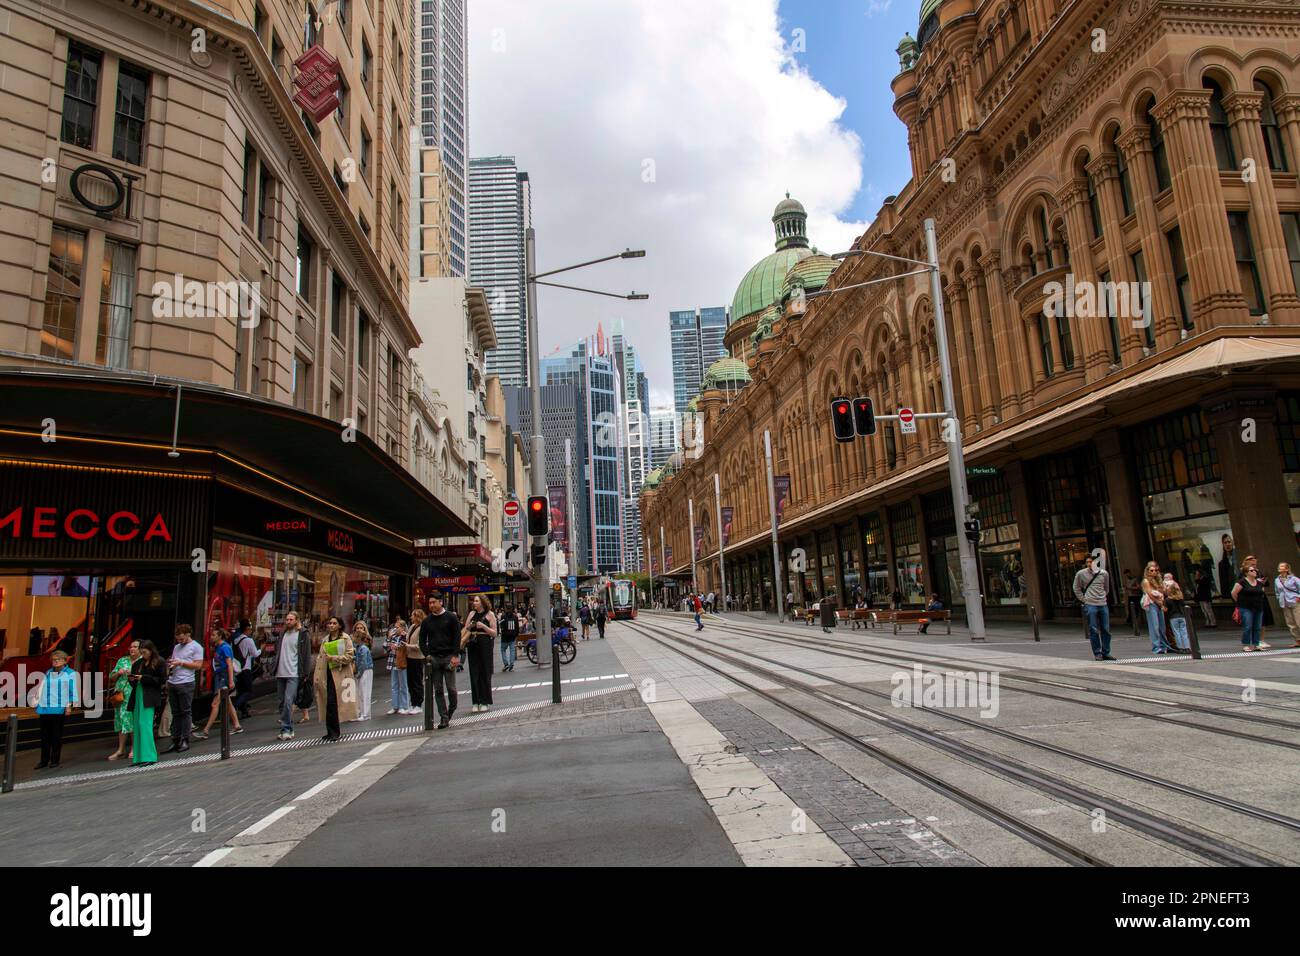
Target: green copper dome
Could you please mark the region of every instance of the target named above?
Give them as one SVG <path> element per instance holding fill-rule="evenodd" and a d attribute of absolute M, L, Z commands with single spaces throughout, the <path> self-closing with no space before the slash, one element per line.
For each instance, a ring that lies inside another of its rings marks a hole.
<path fill-rule="evenodd" d="M 653 469 L 646 477 L 642 484 L 642 489 L 650 489 L 657 488 L 663 478 L 663 467 Z"/>
<path fill-rule="evenodd" d="M 691 398 L 686 407 L 688 412 L 694 413 L 698 411 L 698 396 Z"/>
<path fill-rule="evenodd" d="M 772 218 L 774 227 L 776 251 L 762 259 L 750 269 L 742 280 L 733 299 L 730 322 L 734 323 L 762 310 L 780 300 L 786 274 L 799 261 L 812 255 L 806 232 L 806 212 L 801 202 L 787 197 L 776 206 Z"/>
<path fill-rule="evenodd" d="M 932 13 L 936 12 L 942 1 L 943 0 L 923 0 L 920 11 L 919 20 L 919 24 L 924 24 L 927 19 Z"/>
<path fill-rule="evenodd" d="M 724 390 L 737 390 L 750 382 L 751 378 L 746 363 L 730 356 L 720 358 L 710 366 L 705 376 L 702 387 L 706 389 L 713 388 L 720 388 Z"/>
<path fill-rule="evenodd" d="M 785 278 L 782 288 L 782 299 L 789 295 L 801 281 L 805 292 L 814 292 L 824 287 L 830 275 L 840 263 L 833 258 L 817 251 L 793 264 Z"/>

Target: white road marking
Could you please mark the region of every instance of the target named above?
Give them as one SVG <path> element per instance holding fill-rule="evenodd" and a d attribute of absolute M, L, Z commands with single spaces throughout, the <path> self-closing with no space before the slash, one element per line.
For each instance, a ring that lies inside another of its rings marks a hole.
<path fill-rule="evenodd" d="M 209 853 L 193 865 L 195 867 L 211 867 L 234 850 L 233 846 L 223 846 Z"/>
<path fill-rule="evenodd" d="M 295 806 L 291 804 L 279 808 L 238 834 L 237 837 L 250 836 L 256 835 L 295 809 Z"/>
<path fill-rule="evenodd" d="M 387 742 L 382 744 L 381 744 L 366 753 L 367 757 L 375 756 L 382 752 L 390 746 L 392 742 Z"/>
<path fill-rule="evenodd" d="M 334 776 L 343 776 L 351 773 L 351 772 L 367 762 L 367 757 L 362 757 L 350 763 L 336 772 Z"/>
<path fill-rule="evenodd" d="M 293 800 L 295 804 L 308 800 L 321 792 L 329 786 L 336 782 L 332 777 L 324 780 L 314 786 Z"/>

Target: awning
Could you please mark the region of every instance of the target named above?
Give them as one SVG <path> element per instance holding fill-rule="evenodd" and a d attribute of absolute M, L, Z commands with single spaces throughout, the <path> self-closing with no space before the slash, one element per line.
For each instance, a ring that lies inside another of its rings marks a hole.
<path fill-rule="evenodd" d="M 407 540 L 419 538 L 475 536 L 471 528 L 362 432 L 345 437 L 339 423 L 266 399 L 195 382 L 148 375 L 66 369 L 4 367 L 0 369 L 0 436 L 3 446 L 33 459 L 144 466 L 161 470 L 207 468 L 247 490 L 336 510 L 364 529 Z M 57 441 L 49 444 L 41 439 L 44 421 L 53 419 Z M 175 420 L 179 458 L 169 458 Z"/>
<path fill-rule="evenodd" d="M 1106 404 L 1141 398 L 1153 386 L 1194 376 L 1250 371 L 1252 365 L 1272 368 L 1289 362 L 1293 371 L 1300 372 L 1300 337 L 1289 336 L 1265 337 L 1233 335 L 1234 329 L 1225 329 L 1219 337 L 1107 385 L 1086 388 L 1083 395 L 1017 423 L 1001 427 L 965 444 L 964 450 L 967 465 L 975 463 L 981 454 L 987 456 L 1018 440 L 1043 437 L 1081 419 L 1096 415 Z M 941 454 L 780 525 L 781 534 L 862 503 L 885 496 L 897 489 L 912 486 L 930 476 L 947 471 L 947 456 Z M 727 553 L 770 539 L 769 528 L 726 546 Z M 697 559 L 697 564 L 717 557 L 717 548 Z"/>

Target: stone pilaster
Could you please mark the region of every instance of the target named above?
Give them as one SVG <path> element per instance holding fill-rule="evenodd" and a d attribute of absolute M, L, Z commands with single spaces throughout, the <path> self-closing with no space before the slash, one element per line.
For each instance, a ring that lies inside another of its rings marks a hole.
<path fill-rule="evenodd" d="M 1116 145 L 1123 151 L 1128 167 L 1146 269 L 1152 292 L 1151 303 L 1152 334 L 1159 348 L 1166 348 L 1180 340 L 1182 325 L 1179 302 L 1166 237 L 1161 231 L 1154 204 L 1156 190 L 1150 130 L 1143 126 L 1136 126 L 1116 139 Z"/>
<path fill-rule="evenodd" d="M 1005 290 L 1004 274 L 1001 268 L 1001 253 L 996 250 L 985 251 L 980 264 L 984 272 L 985 287 L 992 316 L 996 353 L 999 357 L 999 368 L 1005 370 L 1004 381 L 1008 387 L 1001 389 L 1005 411 L 1001 414 L 1004 420 L 1019 414 L 1032 389 L 1032 383 L 1028 379 L 1023 334 L 1023 324 L 1008 300 Z"/>

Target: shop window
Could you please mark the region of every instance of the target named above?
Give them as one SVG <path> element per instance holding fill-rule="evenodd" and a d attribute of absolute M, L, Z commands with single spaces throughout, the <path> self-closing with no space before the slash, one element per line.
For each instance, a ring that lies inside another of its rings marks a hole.
<path fill-rule="evenodd" d="M 1102 548 L 1113 561 L 1115 555 L 1113 519 L 1105 474 L 1093 447 L 1089 445 L 1076 450 L 1040 459 L 1033 465 L 1039 494 L 1039 519 L 1052 603 L 1056 607 L 1073 607 L 1077 603 L 1071 590 L 1074 576 L 1094 548 Z M 1020 559 L 1011 545 L 1011 525 L 994 533 L 995 541 L 1009 545 L 1002 553 L 1014 555 L 1006 559 L 1013 569 Z M 1112 602 L 1117 602 L 1119 591 L 1112 592 Z M 1021 584 L 1020 597 L 1028 598 Z M 998 575 L 1003 575 L 999 557 Z"/>
<path fill-rule="evenodd" d="M 888 574 L 889 557 L 886 548 L 883 521 L 879 512 L 872 512 L 862 519 L 863 555 L 867 581 L 867 587 L 874 603 L 878 605 L 887 604 L 890 593 Z"/>
<path fill-rule="evenodd" d="M 1263 95 L 1261 110 L 1261 125 L 1269 168 L 1275 171 L 1286 171 L 1288 167 L 1288 159 L 1282 131 L 1275 112 L 1273 91 L 1262 81 L 1256 81 L 1254 85 L 1255 90 Z"/>
<path fill-rule="evenodd" d="M 102 66 L 102 57 L 100 53 L 72 41 L 69 45 L 66 68 L 61 130 L 61 141 L 90 150 L 94 144 L 95 118 L 98 96 L 98 87 Z"/>
<path fill-rule="evenodd" d="M 112 154 L 115 159 L 139 166 L 143 164 L 144 134 L 146 119 L 146 101 L 150 78 L 148 71 L 125 62 L 120 62 L 118 72 L 114 121 L 113 144 Z"/>
<path fill-rule="evenodd" d="M 1222 88 L 1212 80 L 1206 79 L 1203 83 L 1204 88 L 1210 91 L 1209 112 L 1209 125 L 1218 169 L 1225 171 L 1234 171 L 1236 167 L 1236 159 L 1230 133 L 1230 124 L 1222 103 Z"/>
<path fill-rule="evenodd" d="M 1292 392 L 1278 395 L 1278 408 L 1277 427 L 1279 443 L 1279 454 L 1282 462 L 1283 476 L 1291 518 L 1297 542 L 1300 543 L 1300 393 Z"/>
<path fill-rule="evenodd" d="M 1265 299 L 1261 283 L 1250 233 L 1249 213 L 1243 212 L 1228 212 L 1229 224 L 1240 283 L 1250 311 L 1251 315 L 1262 315 L 1265 311 Z"/>
<path fill-rule="evenodd" d="M 77 316 L 82 294 L 86 233 L 55 224 L 52 229 L 41 338 L 41 356 L 72 360 L 76 333 Z"/>
<path fill-rule="evenodd" d="M 995 476 L 972 479 L 970 483 L 971 498 L 980 506 L 979 515 L 982 527 L 982 541 L 976 551 L 985 601 L 991 605 L 1018 605 L 1028 602 L 1017 522 L 1005 476 L 1000 473 Z"/>
<path fill-rule="evenodd" d="M 1180 314 L 1183 329 L 1189 330 L 1193 329 L 1190 277 L 1184 250 L 1180 229 L 1176 227 L 1166 234 L 1179 301 Z"/>
<path fill-rule="evenodd" d="M 102 284 L 96 348 L 96 362 L 110 368 L 129 369 L 129 352 L 135 294 L 136 250 L 134 246 L 112 240 L 106 240 L 102 270 Z"/>

